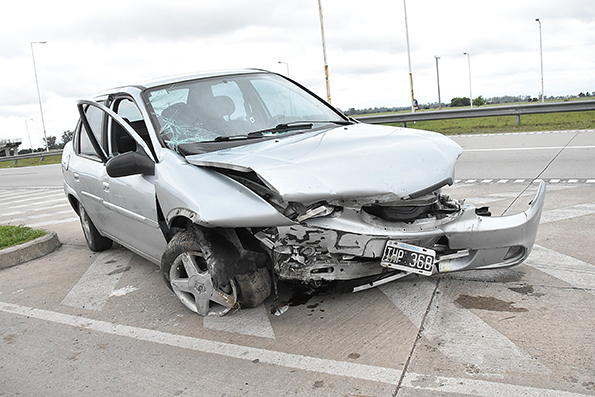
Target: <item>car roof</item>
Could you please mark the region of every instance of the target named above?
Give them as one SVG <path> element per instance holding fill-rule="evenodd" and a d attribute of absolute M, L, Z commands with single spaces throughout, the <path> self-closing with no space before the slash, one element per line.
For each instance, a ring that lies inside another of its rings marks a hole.
<path fill-rule="evenodd" d="M 196 79 L 243 74 L 266 73 L 272 73 L 268 71 L 260 69 L 237 69 L 235 70 L 224 70 L 199 72 L 186 74 L 174 75 L 153 79 L 140 83 L 116 87 L 106 90 L 94 95 L 94 98 L 102 97 L 111 94 L 122 92 L 128 92 L 131 90 L 142 90 L 159 86 L 169 84 Z"/>

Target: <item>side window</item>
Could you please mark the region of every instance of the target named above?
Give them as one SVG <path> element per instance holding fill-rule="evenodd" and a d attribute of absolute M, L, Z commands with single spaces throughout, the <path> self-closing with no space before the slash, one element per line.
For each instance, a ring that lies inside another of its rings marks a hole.
<path fill-rule="evenodd" d="M 105 138 L 103 135 L 103 120 L 104 112 L 93 106 L 88 106 L 85 113 L 93 134 L 105 152 L 106 142 Z M 91 157 L 99 159 L 100 158 L 91 143 L 83 123 L 80 123 L 80 129 L 79 133 L 80 137 L 79 142 L 79 153 Z"/>
<path fill-rule="evenodd" d="M 146 124 L 138 107 L 131 99 L 125 98 L 114 101 L 113 110 L 124 119 L 125 122 L 134 129 L 150 148 L 151 144 Z M 111 120 L 110 125 L 110 142 L 111 154 L 115 155 L 137 150 L 137 144 L 133 137 L 127 133 L 125 129 L 116 120 Z"/>

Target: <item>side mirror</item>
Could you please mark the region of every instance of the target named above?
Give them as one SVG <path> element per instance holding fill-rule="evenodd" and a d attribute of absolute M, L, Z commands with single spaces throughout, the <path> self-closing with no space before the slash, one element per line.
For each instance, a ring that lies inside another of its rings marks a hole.
<path fill-rule="evenodd" d="M 126 152 L 108 160 L 106 167 L 107 174 L 111 177 L 121 177 L 133 175 L 154 175 L 155 171 L 155 164 L 150 158 L 143 154 L 136 152 Z"/>

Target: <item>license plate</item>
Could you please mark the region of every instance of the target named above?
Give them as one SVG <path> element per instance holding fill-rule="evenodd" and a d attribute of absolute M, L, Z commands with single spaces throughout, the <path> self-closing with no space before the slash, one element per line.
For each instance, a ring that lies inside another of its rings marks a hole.
<path fill-rule="evenodd" d="M 435 255 L 435 251 L 430 249 L 400 242 L 389 240 L 385 248 L 381 262 L 382 266 L 427 276 L 432 275 L 434 270 Z"/>

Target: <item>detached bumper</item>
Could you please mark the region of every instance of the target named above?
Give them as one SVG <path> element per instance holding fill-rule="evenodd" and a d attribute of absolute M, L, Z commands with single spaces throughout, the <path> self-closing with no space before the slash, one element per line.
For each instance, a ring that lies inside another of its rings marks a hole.
<path fill-rule="evenodd" d="M 438 269 L 439 273 L 477 269 L 486 269 L 507 267 L 519 264 L 527 258 L 534 244 L 544 204 L 546 187 L 544 182 L 540 181 L 537 193 L 530 206 L 526 211 L 514 215 L 498 217 L 477 216 L 473 207 L 466 211 L 457 221 L 443 226 L 442 230 L 448 239 L 450 249 L 461 251 L 453 256 L 446 255 L 439 258 Z"/>

